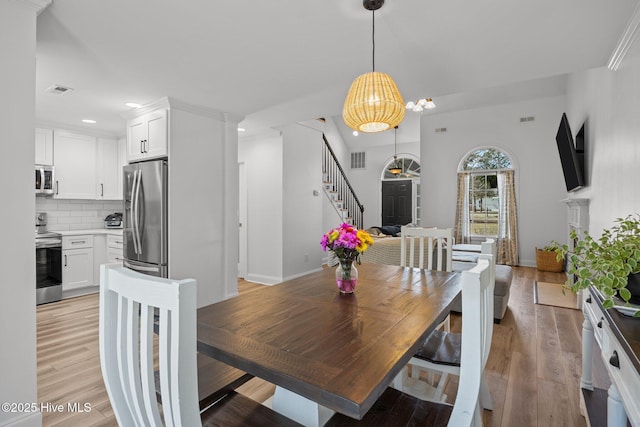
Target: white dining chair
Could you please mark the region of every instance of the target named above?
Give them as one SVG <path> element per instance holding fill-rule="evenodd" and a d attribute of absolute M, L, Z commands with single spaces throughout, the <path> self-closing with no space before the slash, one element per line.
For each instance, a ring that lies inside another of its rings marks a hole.
<path fill-rule="evenodd" d="M 346 427 L 387 425 L 396 427 L 417 426 L 482 427 L 482 411 L 479 398 L 486 359 L 484 357 L 491 345 L 491 334 L 486 325 L 493 325 L 493 312 L 490 306 L 493 299 L 493 286 L 491 281 L 490 260 L 484 258 L 479 260 L 476 266 L 470 270 L 462 272 L 462 301 L 463 307 L 461 341 L 461 360 L 459 384 L 454 405 L 438 402 L 425 401 L 391 387 L 387 388 L 382 395 L 360 421 L 338 414 L 334 415 L 324 427 Z"/>
<path fill-rule="evenodd" d="M 424 228 L 402 226 L 401 229 L 401 258 L 400 262 L 401 266 L 415 268 L 444 271 L 452 271 L 452 259 L 453 237 L 452 229 Z M 416 266 L 415 258 L 418 254 L 418 262 Z M 427 265 L 425 267 L 425 250 L 426 256 Z M 418 247 L 416 250 L 416 241 Z"/>
<path fill-rule="evenodd" d="M 188 427 L 206 425 L 245 426 L 300 425 L 231 389 L 215 403 L 201 411 L 199 407 L 196 338 L 196 281 L 191 279 L 174 280 L 148 276 L 120 266 L 101 265 L 99 321 L 99 346 L 102 372 L 105 385 L 118 425 L 146 427 L 154 426 L 183 426 Z M 158 343 L 159 387 L 157 391 L 154 376 L 154 325 L 157 321 L 159 325 Z M 159 406 L 156 394 L 161 396 Z"/>
<path fill-rule="evenodd" d="M 411 359 L 409 363 L 411 367 L 411 377 L 408 376 L 406 371 L 396 380 L 396 384 L 403 390 L 410 392 L 424 399 L 443 402 L 446 398 L 444 391 L 449 375 L 460 375 L 462 364 L 462 335 L 444 330 L 434 330 L 424 342 L 422 347 Z M 475 304 L 486 304 L 490 314 L 483 322 L 483 335 L 490 345 L 483 347 L 482 358 L 482 367 L 486 365 L 489 354 L 493 330 L 493 312 L 495 277 L 495 257 L 496 247 L 494 239 L 487 239 L 482 245 L 482 252 L 479 256 L 479 261 L 485 261 L 489 264 L 488 273 L 488 278 L 490 285 L 489 301 L 480 301 Z M 484 409 L 492 409 L 492 400 L 487 385 L 483 375 L 481 383 L 480 401 Z M 431 387 L 425 387 L 421 382 L 420 377 L 423 370 L 427 371 L 429 380 L 435 378 L 434 373 L 440 373 L 439 381 Z M 463 308 L 463 328 L 465 320 L 464 288 L 462 292 Z"/>
<path fill-rule="evenodd" d="M 445 271 L 452 272 L 452 250 L 454 242 L 452 229 L 438 229 L 434 227 L 426 228 L 402 226 L 401 229 L 401 256 L 400 265 L 404 267 L 417 268 L 424 269 L 425 249 L 427 262 L 426 269 L 430 270 Z M 437 328 L 447 331 L 450 331 L 450 318 L 448 315 L 445 320 Z M 418 255 L 418 260 L 417 267 L 415 260 L 416 255 Z M 418 247 L 416 252 L 416 241 Z"/>

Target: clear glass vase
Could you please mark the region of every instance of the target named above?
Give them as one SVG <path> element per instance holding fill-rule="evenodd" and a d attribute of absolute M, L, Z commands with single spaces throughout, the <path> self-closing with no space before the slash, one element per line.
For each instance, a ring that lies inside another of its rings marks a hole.
<path fill-rule="evenodd" d="M 353 293 L 355 289 L 357 283 L 358 277 L 358 272 L 354 264 L 353 260 L 340 259 L 339 264 L 336 270 L 336 282 L 339 289 L 341 293 Z"/>

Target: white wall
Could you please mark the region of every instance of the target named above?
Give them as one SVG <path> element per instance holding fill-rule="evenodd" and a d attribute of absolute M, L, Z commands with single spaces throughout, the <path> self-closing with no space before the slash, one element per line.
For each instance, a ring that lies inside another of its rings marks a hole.
<path fill-rule="evenodd" d="M 563 241 L 566 231 L 566 205 L 560 201 L 567 197 L 555 136 L 565 105 L 565 97 L 561 96 L 440 114 L 424 115 L 421 119 L 421 147 L 422 223 L 442 227 L 453 227 L 455 219 L 456 195 L 456 176 L 459 163 L 472 149 L 489 146 L 499 148 L 511 156 L 515 163 L 519 228 L 518 232 L 520 265 L 535 266 L 535 246 L 544 246 L 552 240 Z M 534 121 L 521 123 L 519 117 L 534 116 Z M 435 128 L 447 128 L 446 132 L 436 133 Z"/>
<path fill-rule="evenodd" d="M 0 290 L 0 402 L 37 402 L 36 365 L 35 270 L 34 230 L 35 201 L 33 183 L 35 111 L 35 67 L 36 11 L 23 2 L 0 0 L 0 56 L 5 59 L 0 70 L 0 80 L 11 83 L 4 89 L 0 106 L 0 182 L 7 184 L 3 186 L 3 207 L 0 211 L 0 221 L 3 225 L 3 245 L 0 245 L 0 270 L 3 276 Z M 0 425 L 39 426 L 41 422 L 41 412 L 32 413 L 0 411 Z"/>
<path fill-rule="evenodd" d="M 238 159 L 245 164 L 247 183 L 247 280 L 255 282 L 272 284 L 281 281 L 283 274 L 282 252 L 283 246 L 283 150 L 282 136 L 278 131 L 268 135 L 241 140 L 238 147 Z"/>
<path fill-rule="evenodd" d="M 168 214 L 169 278 L 193 278 L 197 280 L 198 290 L 198 308 L 209 304 L 237 295 L 238 235 L 238 189 L 237 120 L 221 113 L 188 105 L 172 99 L 169 114 L 168 197 L 169 203 Z"/>
<path fill-rule="evenodd" d="M 321 268 L 322 256 L 320 241 L 322 234 L 322 185 L 321 162 L 322 132 L 303 125 L 296 124 L 285 127 L 282 132 L 241 139 L 239 144 L 238 161 L 244 164 L 247 180 L 247 280 L 258 283 L 275 284 Z"/>
<path fill-rule="evenodd" d="M 323 143 L 322 132 L 298 125 L 291 125 L 283 128 L 283 162 L 284 166 L 283 181 L 283 276 L 284 280 L 308 273 L 321 267 L 323 253 L 321 249 L 320 242 L 323 232 L 322 208 L 324 195 L 322 189 L 322 147 Z"/>
<path fill-rule="evenodd" d="M 354 170 L 347 169 L 351 166 L 348 163 L 345 170 L 354 189 L 360 201 L 364 207 L 364 228 L 382 225 L 382 221 L 381 208 L 382 204 L 381 191 L 382 186 L 381 179 L 384 170 L 387 164 L 393 159 L 394 151 L 394 144 L 386 146 L 377 146 L 365 149 L 366 169 Z M 397 144 L 398 157 L 409 154 L 420 159 L 420 145 L 418 141 L 414 143 L 407 143 Z M 393 141 L 393 131 L 388 132 L 391 141 Z M 367 135 L 362 134 L 358 137 L 366 138 Z"/>
<path fill-rule="evenodd" d="M 640 213 L 640 181 L 638 167 L 640 159 L 640 44 L 636 39 L 616 72 L 600 68 L 570 75 L 567 92 L 567 115 L 574 135 L 586 120 L 586 138 L 587 172 L 587 187 L 575 193 L 572 197 L 590 199 L 589 223 L 589 233 L 598 237 L 602 230 L 611 226 L 615 218 Z"/>

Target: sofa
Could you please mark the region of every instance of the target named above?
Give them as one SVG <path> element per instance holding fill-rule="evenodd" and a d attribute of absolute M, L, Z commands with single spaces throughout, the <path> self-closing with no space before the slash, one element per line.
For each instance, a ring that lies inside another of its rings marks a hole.
<path fill-rule="evenodd" d="M 511 266 L 496 264 L 496 271 L 494 295 L 494 322 L 499 323 L 503 318 L 507 310 L 513 273 Z M 454 245 L 454 249 L 459 252 L 480 253 L 480 245 Z M 476 262 L 453 262 L 453 271 L 463 271 L 473 268 Z M 460 295 L 454 303 L 453 312 L 461 312 L 462 308 Z"/>

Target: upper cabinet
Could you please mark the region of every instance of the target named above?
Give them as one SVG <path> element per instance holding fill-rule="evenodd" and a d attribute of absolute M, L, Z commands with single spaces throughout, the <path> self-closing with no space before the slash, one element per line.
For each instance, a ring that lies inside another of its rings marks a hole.
<path fill-rule="evenodd" d="M 54 134 L 53 149 L 55 173 L 54 192 L 54 197 L 60 199 L 115 200 L 122 200 L 122 166 L 126 164 L 125 155 L 125 139 L 119 140 L 92 136 L 56 129 Z"/>
<path fill-rule="evenodd" d="M 98 138 L 97 141 L 96 173 L 96 199 L 107 200 L 122 200 L 122 191 L 121 178 L 123 165 L 121 159 L 118 140 L 110 139 Z"/>
<path fill-rule="evenodd" d="M 55 171 L 55 188 L 54 197 L 62 199 L 96 199 L 96 138 L 89 136 L 60 131 L 56 131 L 54 145 Z"/>
<path fill-rule="evenodd" d="M 168 138 L 168 109 L 159 109 L 128 121 L 127 126 L 127 161 L 131 162 L 167 156 Z"/>
<path fill-rule="evenodd" d="M 53 165 L 53 131 L 50 129 L 45 129 L 35 128 L 35 164 L 42 165 Z"/>

